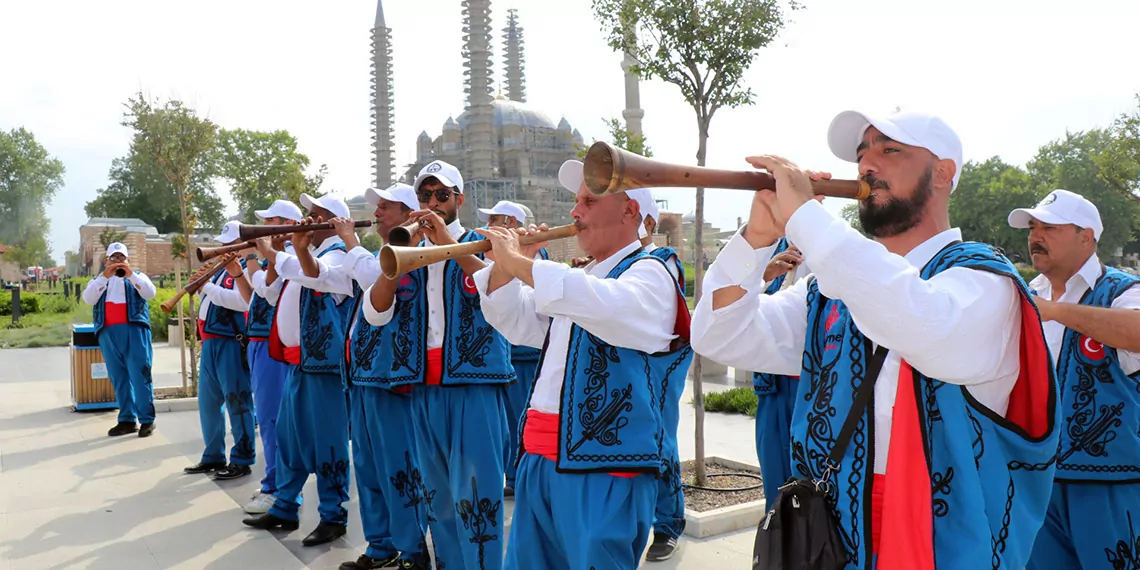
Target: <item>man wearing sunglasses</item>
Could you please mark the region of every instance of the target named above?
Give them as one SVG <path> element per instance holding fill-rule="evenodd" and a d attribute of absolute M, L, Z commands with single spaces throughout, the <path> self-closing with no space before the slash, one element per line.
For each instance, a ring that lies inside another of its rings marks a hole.
<path fill-rule="evenodd" d="M 478 256 L 465 256 L 417 269 L 391 280 L 381 275 L 364 295 L 364 316 L 371 325 L 382 328 L 380 343 L 393 349 L 379 353 L 377 367 L 391 372 L 380 381 L 391 387 L 411 386 L 412 417 L 423 485 L 434 494 L 426 500 L 437 565 L 451 569 L 496 569 L 502 568 L 504 475 L 503 448 L 507 435 L 504 386 L 515 381 L 508 342 L 484 319 L 478 291 L 471 275 L 484 266 Z M 423 240 L 422 245 L 447 245 L 485 239 L 461 226 L 457 216 L 464 200 L 462 176 L 456 167 L 441 161 L 434 161 L 423 168 L 413 184 L 421 209 L 410 214 L 409 221 L 421 223 L 413 242 Z"/>

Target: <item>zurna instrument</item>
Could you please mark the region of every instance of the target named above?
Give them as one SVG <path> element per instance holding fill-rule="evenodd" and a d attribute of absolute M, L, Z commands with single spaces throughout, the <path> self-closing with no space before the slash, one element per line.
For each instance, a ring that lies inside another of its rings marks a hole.
<path fill-rule="evenodd" d="M 424 247 L 383 245 L 379 253 L 379 260 L 383 274 L 390 279 L 394 279 L 413 270 L 439 262 L 465 255 L 472 255 L 492 250 L 492 243 L 488 240 L 481 240 L 456 244 Z M 571 237 L 578 233 L 578 228 L 574 223 L 519 237 L 519 244 L 526 245 Z"/>

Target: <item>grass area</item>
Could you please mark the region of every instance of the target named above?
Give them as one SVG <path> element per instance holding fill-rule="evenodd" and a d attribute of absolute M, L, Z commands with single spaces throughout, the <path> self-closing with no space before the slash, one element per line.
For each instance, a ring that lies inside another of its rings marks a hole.
<path fill-rule="evenodd" d="M 737 387 L 724 391 L 704 394 L 705 411 L 710 412 L 736 413 L 755 417 L 758 398 L 751 387 Z"/>

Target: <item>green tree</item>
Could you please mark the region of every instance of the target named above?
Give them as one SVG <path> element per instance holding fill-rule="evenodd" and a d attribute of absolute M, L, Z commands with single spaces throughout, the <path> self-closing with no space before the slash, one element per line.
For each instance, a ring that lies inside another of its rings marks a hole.
<path fill-rule="evenodd" d="M 320 189 L 327 171 L 327 165 L 321 165 L 316 174 L 307 177 L 304 172 L 311 160 L 297 150 L 297 140 L 286 131 L 260 132 L 241 129 L 220 130 L 214 156 L 218 176 L 228 181 L 231 186 L 231 192 L 247 223 L 255 222 L 255 210 L 267 208 L 275 199 L 285 198 L 297 203 L 302 192 L 315 196 L 323 195 Z"/>
<path fill-rule="evenodd" d="M 182 232 L 183 222 L 177 188 L 159 168 L 155 160 L 132 148 L 125 157 L 114 158 L 108 176 L 111 182 L 105 187 L 97 190 L 97 197 L 85 206 L 87 216 L 101 217 L 137 218 L 155 226 L 161 234 Z M 225 220 L 221 202 L 212 186 L 212 164 L 208 157 L 201 157 L 194 163 L 188 191 L 190 212 L 197 221 L 197 231 L 219 231 Z"/>
<path fill-rule="evenodd" d="M 358 233 L 360 245 L 369 251 L 379 251 L 384 244 L 384 241 L 375 231 L 370 230 Z"/>
<path fill-rule="evenodd" d="M 695 114 L 698 139 L 696 158 L 698 166 L 705 165 L 711 122 L 717 111 L 725 106 L 731 108 L 754 103 L 754 92 L 743 83 L 743 76 L 759 51 L 775 39 L 785 24 L 784 14 L 778 0 L 694 0 L 687 2 L 668 0 L 593 0 L 593 8 L 611 47 L 632 57 L 631 71 L 644 79 L 657 78 L 677 86 Z M 696 475 L 698 484 L 705 484 L 704 445 L 704 411 L 700 358 L 694 364 L 694 404 L 696 412 Z M 703 247 L 704 191 L 698 187 L 696 194 L 696 234 L 693 246 L 698 254 Z M 702 263 L 695 265 L 695 295 L 698 301 L 702 294 Z M 788 5 L 793 11 L 801 6 L 793 0 Z"/>
<path fill-rule="evenodd" d="M 645 157 L 653 157 L 651 149 L 646 143 L 646 137 L 642 134 L 637 134 L 625 128 L 619 120 L 614 118 L 611 118 L 605 121 L 610 130 L 611 142 L 613 145 Z M 576 154 L 579 160 L 583 160 L 588 152 L 589 145 L 582 145 L 575 143 Z M 594 142 L 598 142 L 595 138 Z"/>
<path fill-rule="evenodd" d="M 1111 140 L 1094 159 L 1103 180 L 1111 187 L 1130 199 L 1140 201 L 1140 93 L 1137 97 L 1138 109 L 1130 113 L 1121 114 L 1110 129 Z"/>
<path fill-rule="evenodd" d="M 117 230 L 111 226 L 107 226 L 99 233 L 99 241 L 104 249 L 108 248 L 111 243 L 120 242 L 126 238 L 127 234 L 125 231 Z"/>
<path fill-rule="evenodd" d="M 849 223 L 850 226 L 865 236 L 867 235 L 861 225 L 858 214 L 858 204 L 847 204 L 842 207 L 840 214 L 842 218 Z"/>
<path fill-rule="evenodd" d="M 13 250 L 6 257 L 17 262 L 22 268 L 36 265 L 46 258 L 50 259 L 50 247 L 47 241 L 50 222 L 46 214 L 46 208 L 63 184 L 64 167 L 61 161 L 50 156 L 44 147 L 38 143 L 31 132 L 23 128 L 17 128 L 7 132 L 0 131 L 0 243 L 11 246 Z"/>
<path fill-rule="evenodd" d="M 177 100 L 170 100 L 163 104 L 148 99 L 141 92 L 127 101 L 122 124 L 134 130 L 131 151 L 153 160 L 158 170 L 174 186 L 179 206 L 186 252 L 194 248 L 192 237 L 199 223 L 191 203 L 194 197 L 192 185 L 198 172 L 195 167 L 208 158 L 217 137 L 217 126 L 207 119 L 198 117 L 196 112 Z M 191 360 L 190 364 L 191 392 L 197 394 L 197 343 L 189 343 Z M 191 316 L 195 314 L 195 297 L 190 295 L 189 310 Z M 191 257 L 185 256 L 187 276 L 192 273 Z"/>
<path fill-rule="evenodd" d="M 996 155 L 981 163 L 970 161 L 964 164 L 958 186 L 950 197 L 949 210 L 951 224 L 961 229 L 964 239 L 986 243 L 1001 248 L 1013 261 L 1024 262 L 1027 258 L 1027 238 L 1025 230 L 1011 228 L 1008 224 L 1008 215 L 1013 209 L 1033 206 L 1039 200 L 1038 191 L 1026 172 L 1019 167 L 1005 163 Z"/>

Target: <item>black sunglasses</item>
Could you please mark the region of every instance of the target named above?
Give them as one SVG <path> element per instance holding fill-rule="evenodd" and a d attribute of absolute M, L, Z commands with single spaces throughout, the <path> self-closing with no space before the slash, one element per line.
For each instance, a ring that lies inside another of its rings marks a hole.
<path fill-rule="evenodd" d="M 433 194 L 438 202 L 443 203 L 447 202 L 450 198 L 453 192 L 450 188 L 440 188 L 435 190 L 423 189 L 419 190 L 417 193 L 418 198 L 421 203 L 425 203 L 429 202 Z"/>

